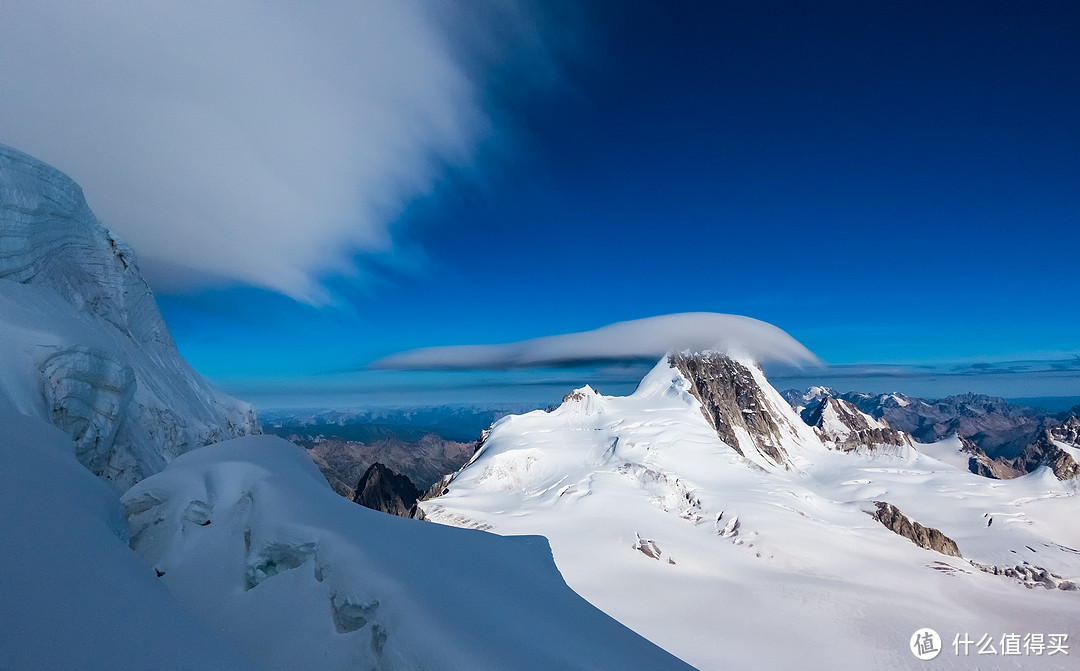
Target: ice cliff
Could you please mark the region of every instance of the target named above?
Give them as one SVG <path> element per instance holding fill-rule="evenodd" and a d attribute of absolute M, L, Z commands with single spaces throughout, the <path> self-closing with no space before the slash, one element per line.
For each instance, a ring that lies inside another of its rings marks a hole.
<path fill-rule="evenodd" d="M 47 421 L 71 436 L 80 462 L 119 491 L 164 468 L 175 456 L 212 442 L 258 432 L 252 408 L 212 389 L 179 355 L 131 249 L 107 230 L 89 209 L 80 187 L 65 174 L 19 151 L 0 145 L 0 407 Z"/>

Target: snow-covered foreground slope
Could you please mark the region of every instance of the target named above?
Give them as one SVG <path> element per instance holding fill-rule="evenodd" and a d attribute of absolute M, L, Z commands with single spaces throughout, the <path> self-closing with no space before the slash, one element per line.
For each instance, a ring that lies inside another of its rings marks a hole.
<path fill-rule="evenodd" d="M 200 445 L 258 431 L 250 406 L 215 392 L 179 355 L 147 285 L 139 273 L 132 251 L 101 225 L 86 204 L 80 188 L 68 176 L 16 150 L 0 145 L 0 407 L 45 421 L 59 427 L 74 440 L 79 461 L 119 491 L 164 467 L 175 456 Z"/>
<path fill-rule="evenodd" d="M 687 668 L 683 664 L 593 607 L 566 587 L 554 563 L 546 540 L 536 536 L 513 538 L 432 525 L 378 513 L 349 502 L 334 493 L 302 450 L 274 436 L 240 438 L 186 453 L 160 473 L 135 485 L 122 499 L 131 525 L 133 547 L 161 576 L 161 582 L 213 630 L 264 668 L 501 669 L 554 669 Z"/>
<path fill-rule="evenodd" d="M 148 566 L 132 553 L 126 542 L 127 528 L 116 495 L 74 459 L 69 436 L 39 420 L 0 410 L 0 577 L 0 669 L 232 669 L 252 668 L 245 659 L 233 652 L 172 597 Z"/>
<path fill-rule="evenodd" d="M 707 377 L 693 383 L 663 360 L 629 397 L 604 397 L 586 388 L 571 394 L 557 410 L 507 417 L 495 424 L 472 462 L 456 475 L 443 495 L 420 504 L 429 520 L 507 535 L 540 534 L 549 538 L 556 562 L 570 586 L 598 607 L 654 642 L 700 668 L 889 668 L 922 666 L 909 649 L 909 638 L 921 626 L 936 629 L 946 648 L 932 663 L 938 668 L 1074 668 L 1077 653 L 1033 656 L 977 655 L 976 648 L 953 650 L 954 636 L 990 637 L 997 649 L 1002 636 L 1068 634 L 1074 646 L 1080 639 L 1080 592 L 1066 589 L 1080 580 L 1080 527 L 1076 527 L 1077 480 L 1060 481 L 1046 468 L 1008 482 L 985 479 L 901 443 L 863 450 L 830 450 L 751 366 L 746 368 L 759 389 L 747 391 L 747 380 L 705 414 L 692 389 L 710 386 Z M 922 548 L 878 522 L 879 502 L 889 503 L 912 521 L 938 530 L 955 542 L 962 558 Z M 738 445 L 724 443 L 717 431 L 728 433 Z M 839 427 L 826 425 L 833 446 Z M 943 456 L 956 447 L 934 447 Z"/>

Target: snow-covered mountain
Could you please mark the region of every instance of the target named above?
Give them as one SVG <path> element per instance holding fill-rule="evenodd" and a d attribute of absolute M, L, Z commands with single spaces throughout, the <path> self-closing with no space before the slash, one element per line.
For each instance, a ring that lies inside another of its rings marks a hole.
<path fill-rule="evenodd" d="M 428 520 L 507 535 L 542 534 L 550 540 L 555 560 L 571 588 L 651 640 L 701 668 L 899 668 L 923 665 L 908 648 L 911 635 L 923 626 L 940 632 L 946 648 L 934 663 L 943 668 L 970 668 L 974 660 L 951 647 L 954 636 L 993 637 L 996 646 L 1005 633 L 1065 634 L 1080 640 L 1080 532 L 1074 524 L 1078 479 L 1060 480 L 1048 466 L 1006 482 L 971 474 L 958 438 L 923 446 L 823 391 L 807 414 L 816 426 L 810 427 L 768 383 L 755 364 L 714 354 L 677 354 L 660 362 L 629 397 L 602 396 L 587 387 L 572 392 L 556 410 L 507 417 L 492 425 L 475 457 L 442 488 L 441 495 L 419 503 Z M 980 656 L 981 668 L 1014 668 L 1012 658 Z M 1061 655 L 1038 660 L 1041 668 L 1068 668 L 1071 659 Z M 1080 449 L 1058 442 L 1059 449 L 1077 456 Z"/>
<path fill-rule="evenodd" d="M 79 461 L 119 491 L 162 468 L 180 453 L 217 441 L 259 431 L 251 407 L 214 391 L 179 355 L 149 289 L 139 273 L 133 251 L 101 225 L 87 205 L 80 188 L 66 175 L 23 153 L 0 144 L 0 407 L 41 419 L 60 428 L 74 440 Z"/>
<path fill-rule="evenodd" d="M 94 218 L 74 181 L 18 151 L 0 146 L 0 511 L 0 669 L 63 668 L 92 669 L 343 669 L 500 668 L 533 669 L 688 668 L 681 662 L 593 607 L 565 585 L 544 538 L 505 538 L 398 518 L 363 508 L 336 495 L 302 448 L 275 437 L 242 434 L 256 431 L 250 407 L 213 391 L 179 356 L 130 251 Z"/>

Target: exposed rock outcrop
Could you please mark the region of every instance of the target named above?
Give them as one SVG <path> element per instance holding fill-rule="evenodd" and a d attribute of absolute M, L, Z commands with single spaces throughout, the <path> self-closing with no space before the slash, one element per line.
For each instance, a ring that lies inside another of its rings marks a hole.
<path fill-rule="evenodd" d="M 421 493 L 406 476 L 397 473 L 380 463 L 374 463 L 363 475 L 356 486 L 353 501 L 368 508 L 403 517 L 409 517 L 414 506 Z"/>
<path fill-rule="evenodd" d="M 991 574 L 1014 579 L 1029 589 L 1038 587 L 1048 589 L 1056 589 L 1064 591 L 1075 592 L 1078 588 L 1075 581 L 1066 579 L 1061 576 L 1043 567 L 1033 565 L 1027 562 L 1013 566 L 986 565 L 975 561 L 971 561 L 972 565 L 982 571 Z"/>
<path fill-rule="evenodd" d="M 1080 467 L 1072 456 L 1056 444 L 1056 438 L 1053 430 L 1046 430 L 1040 434 L 1036 441 L 1024 449 L 1019 459 L 1025 472 L 1030 472 L 1043 465 L 1050 467 L 1059 480 L 1067 480 L 1080 475 Z"/>
<path fill-rule="evenodd" d="M 920 547 L 954 557 L 961 557 L 957 544 L 950 538 L 937 529 L 926 527 L 910 519 L 898 510 L 895 506 L 883 501 L 875 501 L 876 509 L 872 516 L 887 528 L 897 534 L 907 538 Z"/>
<path fill-rule="evenodd" d="M 1068 414 L 1061 425 L 1049 429 L 1052 439 L 1080 447 L 1080 417 L 1075 414 Z M 1070 413 L 1075 413 L 1080 412 L 1080 406 L 1070 411 Z"/>
<path fill-rule="evenodd" d="M 827 394 L 803 412 L 804 420 L 811 426 L 826 445 L 833 449 L 844 451 L 853 451 L 861 449 L 898 449 L 909 448 L 913 445 L 909 435 L 891 428 L 886 421 L 875 419 L 857 409 L 852 403 Z"/>
<path fill-rule="evenodd" d="M 1034 471 L 1043 465 L 1048 466 L 1059 480 L 1067 480 L 1080 475 L 1080 467 L 1072 455 L 1060 447 L 1058 443 L 1074 444 L 1067 440 L 1063 440 L 1057 436 L 1068 438 L 1073 427 L 1068 425 L 1042 431 L 1033 442 L 1026 446 L 1018 457 L 1011 459 L 1000 457 L 992 459 L 980 448 L 971 441 L 962 438 L 963 450 L 971 455 L 969 459 L 969 470 L 975 474 L 997 479 L 1008 479 L 1018 477 Z"/>
<path fill-rule="evenodd" d="M 961 451 L 969 455 L 968 470 L 977 475 L 994 479 L 1010 479 L 1026 474 L 1016 460 L 1006 460 L 1002 458 L 992 459 L 977 445 L 968 438 L 959 437 L 961 444 Z"/>
<path fill-rule="evenodd" d="M 691 392 L 701 403 L 704 415 L 722 440 L 745 456 L 746 449 L 753 447 L 775 464 L 786 465 L 787 455 L 783 446 L 785 442 L 781 427 L 777 419 L 781 415 L 765 395 L 751 371 L 746 366 L 723 354 L 712 352 L 700 353 L 677 353 L 669 356 L 669 361 L 691 384 Z M 741 429 L 748 434 L 753 444 L 748 446 L 737 435 Z"/>

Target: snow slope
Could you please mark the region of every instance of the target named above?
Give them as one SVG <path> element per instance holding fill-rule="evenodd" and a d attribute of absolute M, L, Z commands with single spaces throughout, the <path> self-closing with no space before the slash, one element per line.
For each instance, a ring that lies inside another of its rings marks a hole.
<path fill-rule="evenodd" d="M 936 629 L 947 648 L 933 663 L 941 668 L 1016 668 L 1024 658 L 981 655 L 977 660 L 953 653 L 954 635 L 999 637 L 1013 633 L 1067 634 L 1080 641 L 1080 592 L 1035 585 L 1040 566 L 1059 576 L 1048 583 L 1066 588 L 1080 577 L 1080 531 L 1075 524 L 1077 481 L 1060 481 L 1046 468 L 1012 481 L 991 481 L 912 449 L 832 451 L 804 425 L 751 364 L 759 388 L 745 412 L 759 412 L 758 399 L 767 400 L 784 440 L 782 464 L 745 445 L 746 436 L 735 430 L 738 446 L 724 443 L 705 415 L 688 379 L 664 359 L 629 397 L 600 396 L 587 387 L 571 394 L 557 410 L 507 417 L 494 424 L 476 457 L 453 478 L 443 495 L 420 504 L 429 520 L 507 535 L 540 534 L 549 539 L 557 564 L 571 587 L 616 619 L 699 668 L 915 668 L 925 664 L 908 650 L 909 637 L 922 626 Z M 876 501 L 889 502 L 916 523 L 940 530 L 958 544 L 962 559 L 924 549 L 875 520 Z M 1074 653 L 1037 659 L 1038 668 L 1072 668 Z"/>
<path fill-rule="evenodd" d="M 0 585 L 0 669 L 232 669 L 252 668 L 248 662 L 232 651 L 174 600 L 149 567 L 127 546 L 127 527 L 116 495 L 74 459 L 69 436 L 42 421 L 0 410 Z"/>
<path fill-rule="evenodd" d="M 54 424 L 75 440 L 77 459 L 119 491 L 162 468 L 177 455 L 200 445 L 258 431 L 251 407 L 214 391 L 179 355 L 129 248 L 104 228 L 89 209 L 79 187 L 64 174 L 16 150 L 0 145 L 0 407 Z"/>
<path fill-rule="evenodd" d="M 238 438 L 184 454 L 162 472 L 138 483 L 122 498 L 132 530 L 132 547 L 155 569 L 178 600 L 202 618 L 208 626 L 264 668 L 493 669 L 549 669 L 688 668 L 590 605 L 567 588 L 554 564 L 546 540 L 535 536 L 512 538 L 439 526 L 378 513 L 352 503 L 335 494 L 301 449 L 275 436 Z"/>

